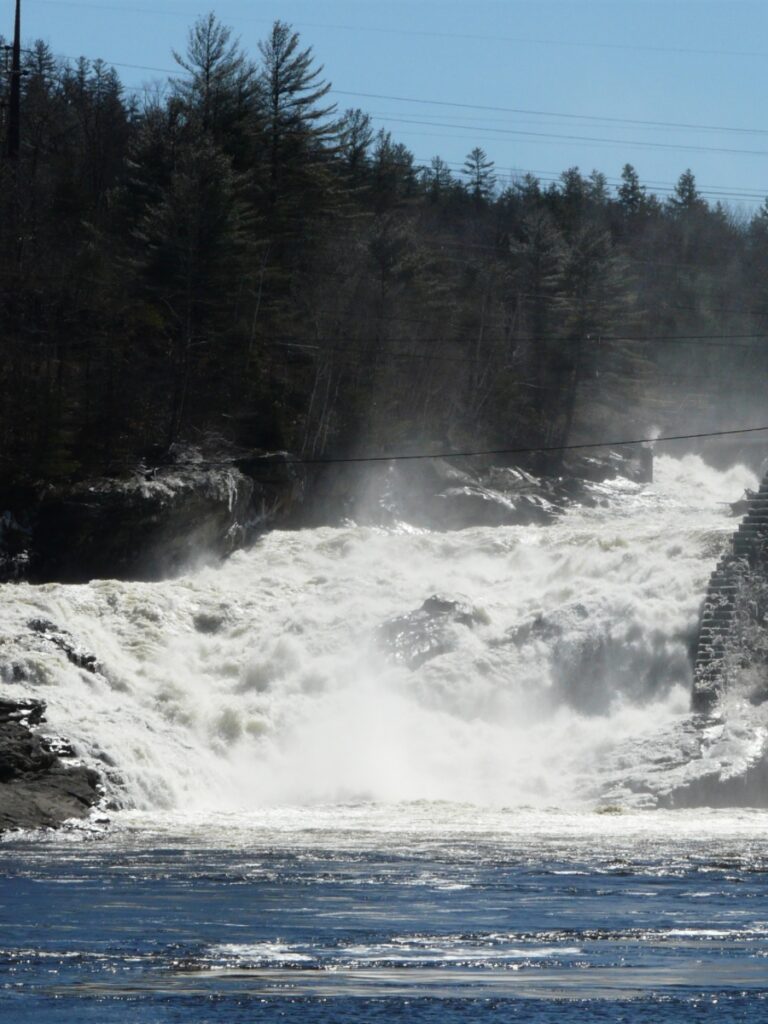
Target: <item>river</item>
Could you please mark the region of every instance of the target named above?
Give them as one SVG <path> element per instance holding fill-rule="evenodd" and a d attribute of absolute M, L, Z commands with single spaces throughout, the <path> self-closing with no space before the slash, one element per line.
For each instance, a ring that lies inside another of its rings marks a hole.
<path fill-rule="evenodd" d="M 2 928 L 0 1011 L 13 1021 L 439 1020 L 513 1019 L 658 1021 L 691 1019 L 762 1020 L 766 1012 L 768 817 L 764 792 L 746 793 L 743 807 L 675 809 L 692 780 L 710 779 L 711 803 L 718 804 L 718 780 L 740 775 L 765 758 L 766 714 L 733 693 L 706 723 L 690 714 L 690 651 L 709 574 L 735 526 L 726 506 L 756 479 L 741 466 L 720 473 L 692 456 L 657 458 L 654 485 L 616 481 L 595 487 L 596 507 L 572 509 L 552 526 L 474 528 L 441 534 L 400 524 L 386 529 L 355 526 L 271 533 L 250 549 L 163 583 L 93 582 L 89 584 L 0 587 L 4 660 L 24 666 L 7 689 L 48 702 L 48 729 L 73 741 L 80 757 L 104 772 L 109 792 L 97 818 L 53 834 L 11 834 L 0 843 Z M 388 644 L 381 625 L 414 612 L 436 594 L 470 611 L 441 625 L 439 650 L 409 666 Z M 55 645 L 29 641 L 28 621 L 41 617 L 57 625 L 98 658 L 98 672 L 79 669 Z"/>

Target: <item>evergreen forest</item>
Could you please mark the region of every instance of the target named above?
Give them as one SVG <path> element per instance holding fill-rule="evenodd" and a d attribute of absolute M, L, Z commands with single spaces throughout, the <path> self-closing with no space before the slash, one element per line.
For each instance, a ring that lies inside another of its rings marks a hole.
<path fill-rule="evenodd" d="M 125 90 L 115 70 L 97 58 L 63 62 L 42 41 L 27 45 L 22 54 L 20 150 L 0 160 L 0 480 L 8 483 L 118 472 L 179 442 L 217 436 L 248 450 L 287 450 L 306 460 L 397 452 L 538 446 L 750 425 L 759 419 L 768 360 L 768 205 L 754 215 L 706 201 L 687 169 L 668 198 L 658 198 L 627 163 L 615 190 L 603 174 L 572 167 L 546 185 L 531 174 L 503 182 L 487 152 L 476 146 L 458 170 L 436 155 L 426 167 L 362 109 L 338 109 L 319 59 L 288 24 L 277 21 L 251 54 L 213 14 L 191 27 L 185 50 L 174 55 L 180 73 L 155 89 Z"/>

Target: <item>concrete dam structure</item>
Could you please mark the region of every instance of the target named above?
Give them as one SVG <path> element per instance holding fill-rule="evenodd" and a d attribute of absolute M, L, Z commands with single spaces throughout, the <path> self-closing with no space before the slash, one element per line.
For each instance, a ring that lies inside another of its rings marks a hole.
<path fill-rule="evenodd" d="M 768 698 L 768 472 L 763 478 L 757 491 L 747 494 L 745 515 L 732 539 L 730 549 L 722 555 L 710 580 L 703 608 L 695 657 L 692 701 L 694 710 L 707 713 L 730 694 L 744 697 L 757 704 Z"/>

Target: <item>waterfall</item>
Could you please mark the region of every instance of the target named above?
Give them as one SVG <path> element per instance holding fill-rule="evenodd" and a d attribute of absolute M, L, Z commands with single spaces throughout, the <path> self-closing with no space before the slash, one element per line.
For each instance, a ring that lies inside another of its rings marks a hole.
<path fill-rule="evenodd" d="M 574 805 L 603 798 L 652 800 L 714 770 L 744 770 L 763 754 L 760 709 L 734 710 L 731 721 L 696 725 L 690 713 L 691 652 L 707 580 L 734 527 L 726 506 L 756 480 L 743 466 L 721 473 L 692 456 L 657 458 L 654 485 L 637 485 L 621 479 L 593 486 L 596 507 L 573 507 L 553 525 L 473 528 L 444 533 L 398 524 L 388 529 L 355 526 L 269 533 L 250 549 L 176 579 L 153 583 L 99 581 L 73 586 L 12 584 L 0 588 L 0 669 L 8 693 L 47 701 L 49 731 L 70 739 L 79 756 L 104 772 L 113 803 L 138 809 L 253 810 L 261 806 L 346 801 L 446 800 L 503 805 Z M 440 644 L 424 660 L 410 666 L 394 655 L 381 626 L 417 610 L 434 594 L 460 603 L 470 614 L 440 619 Z M 78 663 L 64 644 L 29 626 L 45 620 L 95 658 L 96 672 Z"/>

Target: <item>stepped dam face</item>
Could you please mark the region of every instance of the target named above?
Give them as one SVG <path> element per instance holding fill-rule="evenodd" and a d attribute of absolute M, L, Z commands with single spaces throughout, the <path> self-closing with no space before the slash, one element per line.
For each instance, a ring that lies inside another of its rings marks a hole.
<path fill-rule="evenodd" d="M 715 471 L 693 455 L 677 459 L 660 455 L 653 485 L 618 480 L 591 486 L 595 507 L 574 507 L 549 525 L 480 527 L 441 533 L 401 523 L 385 529 L 350 525 L 269 534 L 221 564 L 158 583 L 101 581 L 80 585 L 6 585 L 0 589 L 0 653 L 5 695 L 47 703 L 46 730 L 69 740 L 78 759 L 102 773 L 109 807 L 163 815 L 171 811 L 248 813 L 261 807 L 359 801 L 441 800 L 504 806 L 671 806 L 699 802 L 759 802 L 766 729 L 764 706 L 738 684 L 706 701 L 706 716 L 691 709 L 693 665 L 702 605 L 717 559 L 729 554 L 735 524 L 728 505 L 758 483 L 749 469 Z M 701 637 L 716 637 L 720 613 L 708 611 Z M 727 611 L 730 575 L 723 569 L 716 578 Z"/>
<path fill-rule="evenodd" d="M 703 609 L 694 666 L 693 706 L 698 710 L 709 711 L 733 694 L 758 706 L 768 699 L 768 564 L 768 474 L 756 490 L 747 492 L 747 497 L 737 504 L 744 517 L 711 576 Z"/>

